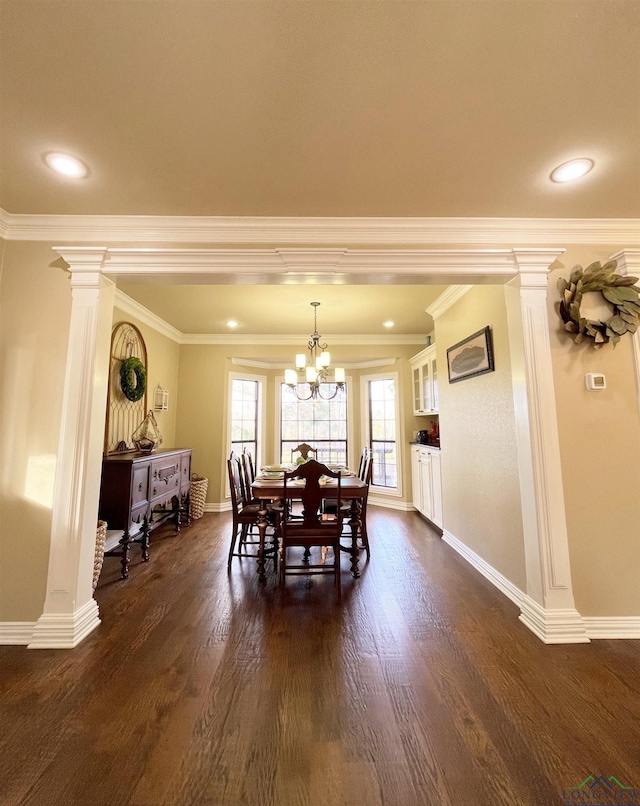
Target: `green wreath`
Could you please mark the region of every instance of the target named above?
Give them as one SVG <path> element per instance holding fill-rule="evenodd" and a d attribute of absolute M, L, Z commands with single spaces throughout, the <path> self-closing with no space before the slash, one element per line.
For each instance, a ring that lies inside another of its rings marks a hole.
<path fill-rule="evenodd" d="M 593 339 L 593 345 L 597 350 L 610 341 L 615 345 L 620 341 L 620 337 L 628 332 L 635 333 L 640 323 L 640 293 L 636 285 L 638 277 L 624 276 L 616 273 L 617 262 L 613 260 L 601 266 L 600 262 L 594 262 L 585 269 L 578 265 L 573 270 L 568 281 L 559 279 L 558 288 L 562 298 L 559 311 L 566 330 L 574 335 L 573 341 L 578 344 L 586 338 Z M 587 319 L 582 316 L 580 310 L 582 298 L 586 292 L 599 292 L 614 307 L 613 315 L 605 322 Z"/>
<path fill-rule="evenodd" d="M 136 357 L 131 357 L 122 361 L 120 372 L 120 383 L 123 394 L 130 401 L 135 402 L 141 399 L 145 392 L 146 388 L 146 370 L 140 359 Z"/>

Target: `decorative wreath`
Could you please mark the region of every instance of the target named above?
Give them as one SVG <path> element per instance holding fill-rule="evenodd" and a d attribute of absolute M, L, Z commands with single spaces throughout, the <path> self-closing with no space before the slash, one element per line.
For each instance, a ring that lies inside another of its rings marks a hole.
<path fill-rule="evenodd" d="M 141 360 L 136 357 L 131 357 L 122 361 L 120 372 L 120 383 L 123 394 L 130 401 L 135 402 L 141 399 L 145 392 L 146 388 L 146 370 Z"/>
<path fill-rule="evenodd" d="M 597 350 L 610 341 L 615 346 L 626 332 L 635 333 L 640 323 L 640 293 L 636 285 L 638 277 L 624 276 L 616 273 L 617 262 L 613 260 L 602 265 L 598 262 L 594 262 L 585 269 L 578 265 L 573 270 L 568 281 L 559 279 L 558 288 L 562 298 L 559 311 L 567 331 L 574 334 L 574 342 L 579 344 L 586 338 L 593 339 L 593 345 Z M 613 305 L 613 314 L 606 322 L 586 319 L 579 312 L 584 293 L 600 291 L 603 298 Z"/>

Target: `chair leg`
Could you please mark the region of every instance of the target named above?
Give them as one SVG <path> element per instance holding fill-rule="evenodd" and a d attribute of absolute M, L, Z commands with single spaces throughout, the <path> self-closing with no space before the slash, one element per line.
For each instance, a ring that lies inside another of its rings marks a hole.
<path fill-rule="evenodd" d="M 363 518 L 361 526 L 361 531 L 362 541 L 365 549 L 367 561 L 370 559 L 370 552 L 368 536 L 367 532 L 366 523 Z"/>
<path fill-rule="evenodd" d="M 233 529 L 230 548 L 228 558 L 228 570 L 230 570 L 233 556 L 234 556 L 234 551 L 238 536 L 237 524 L 234 524 Z"/>

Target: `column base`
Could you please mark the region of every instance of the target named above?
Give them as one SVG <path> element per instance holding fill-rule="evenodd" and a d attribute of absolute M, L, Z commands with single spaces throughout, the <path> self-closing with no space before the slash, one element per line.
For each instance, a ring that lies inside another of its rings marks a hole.
<path fill-rule="evenodd" d="M 589 643 L 590 639 L 587 635 L 584 621 L 578 611 L 573 608 L 561 609 L 546 609 L 526 595 L 521 604 L 521 613 L 518 619 L 525 625 L 545 644 Z"/>
<path fill-rule="evenodd" d="M 100 624 L 99 612 L 96 600 L 92 599 L 72 614 L 66 613 L 44 613 L 36 623 L 31 641 L 28 645 L 27 649 L 71 649 L 75 647 Z"/>

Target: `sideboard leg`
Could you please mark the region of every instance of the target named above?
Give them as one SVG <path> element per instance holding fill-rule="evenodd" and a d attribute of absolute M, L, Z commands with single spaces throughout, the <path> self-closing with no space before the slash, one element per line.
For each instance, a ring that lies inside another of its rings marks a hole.
<path fill-rule="evenodd" d="M 149 522 L 145 515 L 141 529 L 142 535 L 142 558 L 143 562 L 148 562 L 149 560 L 150 527 Z"/>
<path fill-rule="evenodd" d="M 127 579 L 129 575 L 129 567 L 130 553 L 129 555 L 130 540 L 129 531 L 126 529 L 123 535 L 119 542 L 122 548 L 121 565 L 122 569 L 121 576 L 122 579 Z"/>

